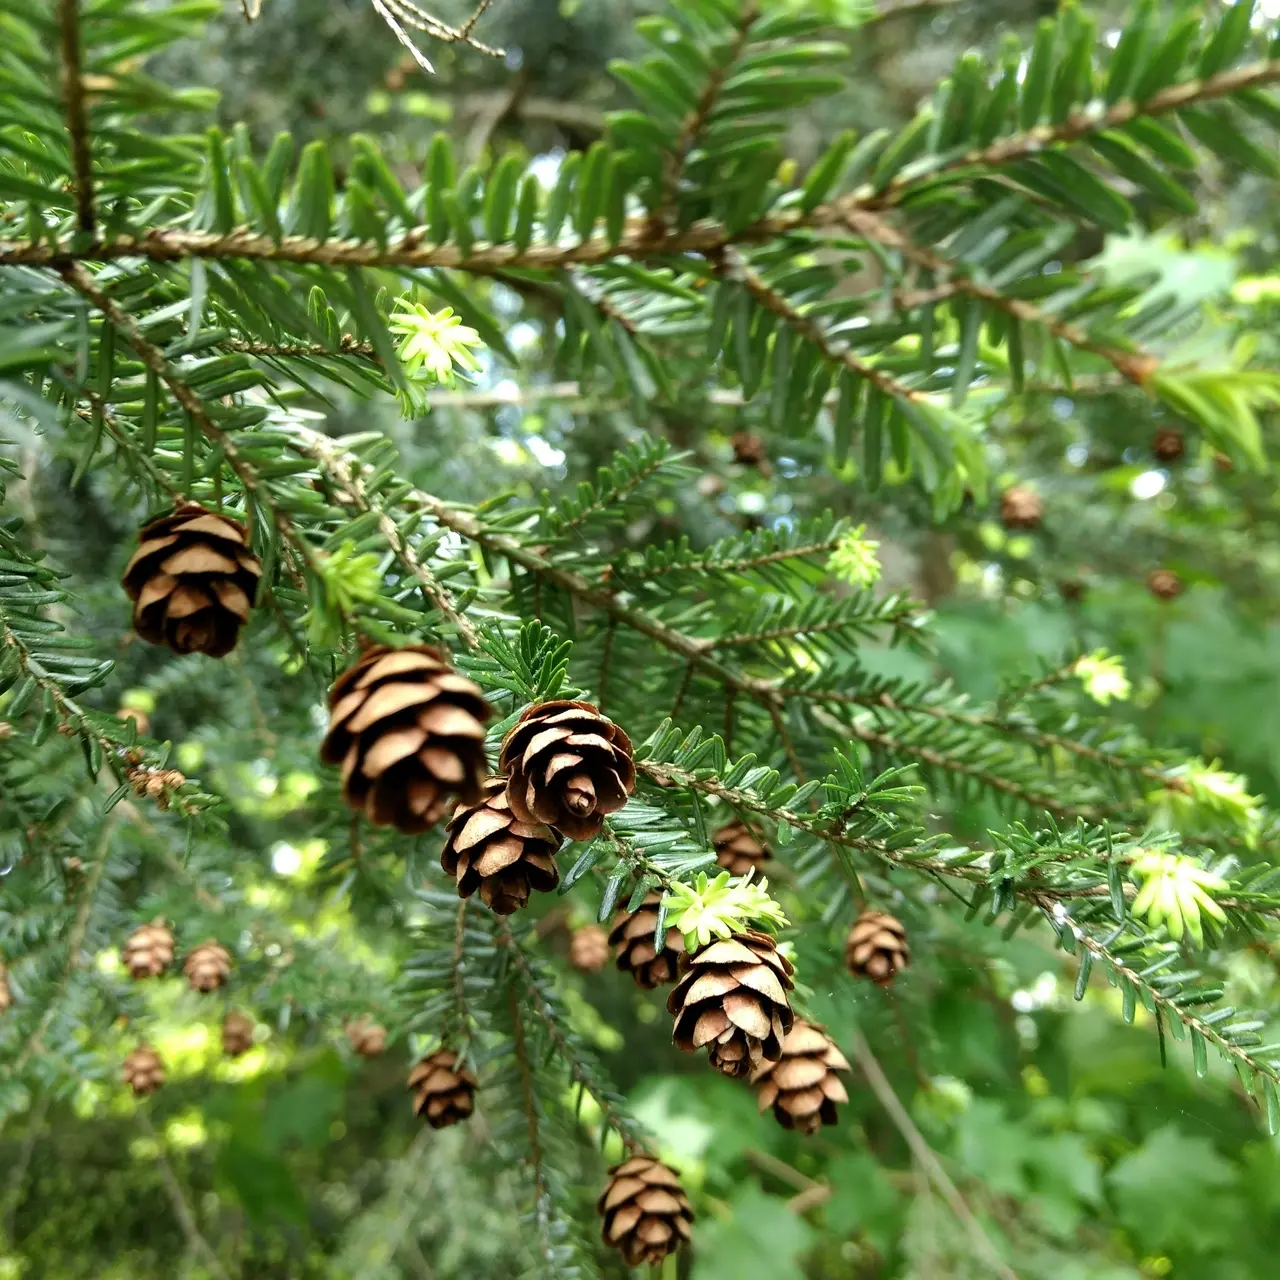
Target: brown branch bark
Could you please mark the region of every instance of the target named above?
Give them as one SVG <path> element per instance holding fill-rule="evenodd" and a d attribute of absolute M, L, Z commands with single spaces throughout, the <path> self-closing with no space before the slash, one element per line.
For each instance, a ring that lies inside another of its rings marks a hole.
<path fill-rule="evenodd" d="M 58 15 L 61 55 L 61 84 L 66 118 L 77 210 L 79 231 L 92 234 L 96 225 L 92 176 L 92 159 L 88 120 L 81 67 L 81 38 L 79 18 L 79 0 L 58 0 Z"/>

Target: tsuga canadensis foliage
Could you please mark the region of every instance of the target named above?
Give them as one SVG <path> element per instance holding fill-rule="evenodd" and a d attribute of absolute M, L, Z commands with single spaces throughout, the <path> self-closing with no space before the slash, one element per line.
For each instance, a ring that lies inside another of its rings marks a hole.
<path fill-rule="evenodd" d="M 951 685 L 930 609 L 893 584 L 881 540 L 943 539 L 943 572 L 983 539 L 994 564 L 1038 563 L 1061 594 L 1118 573 L 1057 461 L 1021 474 L 1002 443 L 1036 406 L 1101 386 L 1133 421 L 1136 453 L 1187 473 L 1255 475 L 1268 465 L 1261 422 L 1280 399 L 1280 375 L 1203 308 L 1140 271 L 1108 271 L 1097 246 L 1198 213 L 1198 172 L 1278 175 L 1275 23 L 1240 0 L 1172 16 L 1145 0 L 1112 32 L 1070 3 L 993 61 L 967 53 L 903 128 L 842 133 L 804 164 L 783 156 L 783 125 L 799 110 L 842 113 L 862 6 L 673 0 L 639 23 L 646 52 L 614 68 L 622 102 L 589 149 L 541 167 L 495 143 L 459 156 L 443 131 L 405 161 L 366 135 L 260 147 L 249 128 L 220 129 L 199 91 L 170 84 L 147 56 L 198 36 L 207 5 L 62 1 L 4 8 L 0 109 L 0 719 L 0 1124 L 70 1096 L 157 1116 L 147 1151 L 174 1150 L 159 1119 L 292 1059 L 372 1082 L 393 1074 L 406 1162 L 429 1141 L 483 1172 L 519 1216 L 529 1276 L 614 1276 L 725 1236 L 726 1187 L 704 1185 L 697 1157 L 609 1080 L 610 1019 L 675 1076 L 699 1071 L 797 1144 L 756 1162 L 814 1211 L 841 1189 L 804 1174 L 811 1152 L 862 1133 L 849 1103 L 888 1108 L 832 1178 L 866 1176 L 898 1130 L 949 1213 L 959 1195 L 878 1067 L 909 1055 L 927 1112 L 949 1098 L 929 1006 L 944 975 L 972 971 L 973 1002 L 1008 995 L 990 976 L 1005 948 L 1061 949 L 1078 1000 L 1110 983 L 1138 1052 L 1231 1066 L 1261 1127 L 1280 1128 L 1279 1052 L 1223 993 L 1227 959 L 1260 948 L 1280 907 L 1278 819 L 1230 765 L 1185 751 L 1115 655 L 1071 641 L 983 701 Z M 1156 628 L 1175 625 L 1198 571 L 1144 533 L 1122 571 Z M 393 3 L 376 7 L 424 77 L 439 48 L 484 56 L 484 5 L 465 28 Z M 514 438 L 510 423 L 568 383 L 579 406 Z M 527 451 L 559 457 L 574 485 L 540 476 Z M 465 450 L 451 423 L 498 413 Z M 207 1028 L 206 1057 L 172 1027 Z"/>

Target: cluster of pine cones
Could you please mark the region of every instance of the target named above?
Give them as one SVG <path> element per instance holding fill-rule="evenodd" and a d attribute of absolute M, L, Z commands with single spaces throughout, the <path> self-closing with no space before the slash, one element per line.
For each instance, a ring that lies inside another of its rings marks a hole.
<path fill-rule="evenodd" d="M 122 947 L 122 962 L 133 980 L 138 981 L 161 977 L 174 962 L 176 950 L 173 933 L 162 919 L 137 927 Z M 189 950 L 181 969 L 191 988 L 204 995 L 225 987 L 232 968 L 231 954 L 222 944 L 210 938 Z M 165 1083 L 165 1068 L 155 1047 L 142 1041 L 127 1056 L 123 1065 L 123 1081 L 138 1097 L 148 1096 Z M 243 1056 L 256 1042 L 256 1025 L 251 1017 L 234 1009 L 225 1015 L 220 1033 L 223 1053 L 232 1059 Z M 345 1032 L 353 1051 L 369 1058 L 382 1052 L 386 1043 L 386 1031 L 366 1015 L 351 1022 Z M 8 987 L 0 982 L 6 996 Z"/>
<path fill-rule="evenodd" d="M 590 702 L 557 699 L 529 706 L 501 742 L 497 773 L 489 775 L 484 743 L 491 711 L 479 686 L 453 668 L 444 652 L 427 644 L 396 648 L 367 647 L 332 686 L 322 761 L 340 767 L 344 801 L 373 824 L 420 835 L 442 820 L 453 803 L 440 863 L 462 899 L 475 895 L 497 915 L 509 915 L 560 883 L 555 857 L 565 840 L 590 841 L 635 790 L 636 773 L 629 736 Z M 793 966 L 765 932 L 745 931 L 687 954 L 680 931 L 669 926 L 661 948 L 655 939 L 662 895 L 652 891 L 634 911 L 620 912 L 608 934 L 596 925 L 577 931 L 571 941 L 570 961 L 583 972 L 599 972 L 614 952 L 616 965 L 645 989 L 674 984 L 667 1003 L 679 1049 L 706 1052 L 713 1068 L 755 1086 L 761 1111 L 771 1109 L 781 1125 L 809 1134 L 836 1122 L 836 1104 L 848 1100 L 840 1075 L 850 1066 L 823 1028 L 794 1017 L 788 993 L 793 989 Z M 178 652 L 223 656 L 232 650 L 256 597 L 262 570 L 240 523 L 189 503 L 146 526 L 123 577 L 140 637 Z M 693 1213 L 674 1171 L 638 1149 L 613 1169 L 598 1204 L 605 1241 L 619 1249 L 629 1265 L 657 1264 L 689 1236 Z M 418 1061 L 408 1080 L 415 1112 L 435 1129 L 472 1115 L 477 1079 L 457 1050 L 445 1045 Z M 852 972 L 886 986 L 909 961 L 905 932 L 894 917 L 868 910 L 857 919 L 846 942 L 846 963 Z M 124 963 L 134 978 L 156 977 L 174 961 L 174 936 L 160 921 L 139 928 L 124 947 Z M 713 836 L 718 865 L 742 877 L 772 857 L 769 847 L 737 818 Z M 182 969 L 195 990 L 211 992 L 225 983 L 231 964 L 228 951 L 211 939 L 189 952 Z M 164 1084 L 164 1066 L 152 1046 L 142 1043 L 125 1060 L 124 1081 L 141 1097 Z M 237 1057 L 254 1043 L 253 1020 L 232 1011 L 222 1025 L 223 1051 Z M 386 1031 L 364 1017 L 347 1026 L 354 1051 L 371 1057 L 385 1047 Z M 1028 527 L 1039 519 L 1026 512 L 1005 511 L 1007 523 Z"/>

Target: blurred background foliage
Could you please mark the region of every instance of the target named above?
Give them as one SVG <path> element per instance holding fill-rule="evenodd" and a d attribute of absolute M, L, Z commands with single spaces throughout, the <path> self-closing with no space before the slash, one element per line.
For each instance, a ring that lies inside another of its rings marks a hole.
<path fill-rule="evenodd" d="M 223 667 L 172 667 L 128 639 L 115 583 L 137 525 L 106 475 L 68 493 L 69 457 L 8 490 L 53 557 L 74 569 L 80 628 L 119 660 L 126 704 L 150 715 L 153 734 L 230 799 L 236 877 L 204 882 L 207 894 L 270 904 L 289 932 L 252 941 L 273 984 L 274 1033 L 236 1063 L 222 1059 L 217 1024 L 230 1002 L 253 1007 L 254 970 L 241 970 L 233 998 L 200 999 L 174 979 L 145 991 L 171 1083 L 142 1105 L 108 1081 L 87 1080 L 73 1097 L 40 1101 L 0 1130 L 0 1276 L 3 1280 L 504 1278 L 516 1274 L 522 1220 L 481 1104 L 475 1123 L 437 1135 L 415 1123 L 403 1087 L 410 1060 L 402 1042 L 371 1063 L 353 1057 L 338 1034 L 344 1016 L 387 1004 L 400 921 L 364 867 L 338 885 L 325 852 L 347 832 L 316 827 L 314 733 L 282 652 L 243 651 Z M 499 493 L 567 492 L 642 429 L 691 451 L 688 479 L 636 513 L 621 535 L 637 548 L 678 528 L 696 542 L 831 511 L 867 524 L 880 543 L 887 585 L 911 587 L 938 611 L 937 659 L 867 647 L 869 668 L 931 681 L 943 670 L 978 699 L 1074 649 L 1122 655 L 1133 691 L 1122 712 L 1149 734 L 1248 775 L 1251 792 L 1280 799 L 1280 514 L 1273 475 L 1243 474 L 1139 393 L 1104 382 L 1003 407 L 989 442 L 998 492 L 1015 479 L 1040 493 L 1047 511 L 1039 531 L 1011 534 L 998 522 L 998 496 L 931 528 L 917 497 L 890 484 L 872 499 L 826 468 L 820 443 L 776 438 L 748 409 L 694 401 L 657 419 L 559 378 L 552 320 L 536 298 L 494 285 L 489 298 L 525 368 L 519 388 L 494 356 L 473 390 L 439 394 L 429 415 L 403 423 L 390 400 L 339 404 L 339 426 L 387 431 L 414 477 L 464 503 Z M 889 993 L 853 983 L 835 955 L 805 967 L 812 1008 L 841 1044 L 859 1028 L 985 1233 L 1001 1242 L 1024 1280 L 1253 1280 L 1273 1272 L 1280 1227 L 1280 1141 L 1265 1136 L 1233 1073 L 1215 1062 L 1201 1080 L 1180 1052 L 1162 1069 L 1154 1035 L 1123 1025 L 1119 992 L 1096 983 L 1068 1016 L 1076 965 L 1033 933 L 1007 941 L 956 914 L 930 935 L 928 964 Z M 565 979 L 570 1010 L 637 1115 L 682 1169 L 700 1216 L 691 1280 L 962 1280 L 992 1275 L 965 1222 L 937 1193 L 860 1072 L 840 1127 L 805 1141 L 756 1116 L 753 1096 L 670 1049 L 660 1002 L 611 970 Z M 638 51 L 633 22 L 656 7 L 622 0 L 495 0 L 481 31 L 507 58 L 435 46 L 435 79 L 413 68 L 370 5 L 357 0 L 268 0 L 252 24 L 229 2 L 211 17 L 204 38 L 165 52 L 154 74 L 216 89 L 225 126 L 244 121 L 261 145 L 286 126 L 300 139 L 373 134 L 405 174 L 420 172 L 432 135 L 444 129 L 467 161 L 519 151 L 548 166 L 600 136 L 605 112 L 630 103 L 608 64 Z M 992 49 L 1055 8 L 1048 0 L 968 0 L 883 6 L 827 0 L 848 27 L 848 90 L 791 119 L 785 150 L 802 171 L 841 128 L 902 124 L 966 47 Z M 1273 183 L 1220 165 L 1199 213 L 1148 235 L 1099 243 L 1118 278 L 1145 269 L 1177 295 L 1197 290 L 1231 333 L 1246 333 L 1274 360 L 1280 301 L 1280 245 Z M 1276 1003 L 1277 959 L 1262 946 L 1233 958 L 1227 995 L 1238 1004 Z M 279 995 L 294 948 L 335 957 L 330 987 Z M 382 928 L 387 953 L 361 956 L 386 987 L 351 989 L 340 959 L 366 944 Z M 550 907 L 538 925 L 544 948 L 562 958 L 577 908 Z M 953 831 L 980 835 L 993 821 L 989 800 L 974 796 L 945 816 Z M 735 462 L 732 436 L 746 427 L 764 435 L 769 472 Z M 1145 580 L 1156 567 L 1173 568 L 1190 588 L 1172 603 L 1154 599 Z M 1161 463 L 1151 440 L 1168 426 L 1185 433 L 1185 456 Z M 589 1147 L 580 1152 L 583 1216 L 599 1169 Z M 51 908 L 74 900 L 75 869 L 49 888 Z M 329 1018 L 291 1030 L 291 1003 Z M 1105 30 L 1128 6 L 1090 3 Z M 441 17 L 465 18 L 458 0 L 443 0 Z M 602 1275 L 621 1275 L 616 1257 L 600 1257 Z"/>

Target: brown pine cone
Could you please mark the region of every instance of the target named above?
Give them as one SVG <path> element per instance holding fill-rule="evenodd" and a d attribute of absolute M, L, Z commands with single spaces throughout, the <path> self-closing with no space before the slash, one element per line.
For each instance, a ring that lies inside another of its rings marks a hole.
<path fill-rule="evenodd" d="M 850 1071 L 850 1065 L 834 1043 L 821 1028 L 802 1020 L 797 1020 L 783 1042 L 780 1061 L 763 1064 L 752 1073 L 750 1082 L 757 1087 L 760 1112 L 772 1107 L 775 1117 L 783 1127 L 812 1135 L 823 1126 L 837 1124 L 836 1103 L 848 1101 L 848 1095 L 837 1073 Z"/>
<path fill-rule="evenodd" d="M 760 435 L 750 432 L 737 432 L 730 438 L 735 462 L 746 467 L 757 469 L 763 476 L 767 477 L 772 474 L 772 465 L 769 459 L 766 443 Z"/>
<path fill-rule="evenodd" d="M 165 1070 L 159 1055 L 150 1045 L 144 1043 L 139 1045 L 128 1054 L 124 1061 L 122 1071 L 123 1082 L 131 1088 L 135 1096 L 142 1097 L 152 1094 L 165 1083 Z"/>
<path fill-rule="evenodd" d="M 656 949 L 655 936 L 662 893 L 655 891 L 648 894 L 640 906 L 633 912 L 622 911 L 615 917 L 608 941 L 617 951 L 616 968 L 631 973 L 636 983 L 643 988 L 652 989 L 675 981 L 680 958 L 684 952 L 683 935 L 674 926 L 668 925 L 664 947 L 660 954 Z"/>
<path fill-rule="evenodd" d="M 605 930 L 598 925 L 588 925 L 575 930 L 570 938 L 569 955 L 570 962 L 578 972 L 590 974 L 600 972 L 608 962 L 610 954 L 609 937 Z"/>
<path fill-rule="evenodd" d="M 605 816 L 622 808 L 636 785 L 631 743 L 626 733 L 588 702 L 556 700 L 530 706 L 507 735 L 501 747 L 499 767 L 509 775 L 507 790 L 512 811 L 521 822 L 550 824 L 571 840 L 589 840 L 600 832 Z"/>
<path fill-rule="evenodd" d="M 126 721 L 132 721 L 139 737 L 149 736 L 150 731 L 150 720 L 148 714 L 143 710 L 133 707 L 122 707 L 117 714 L 117 718 Z"/>
<path fill-rule="evenodd" d="M 387 1033 L 385 1029 L 368 1015 L 363 1015 L 347 1024 L 345 1033 L 352 1050 L 362 1057 L 372 1058 L 381 1055 L 386 1048 Z"/>
<path fill-rule="evenodd" d="M 3 962 L 0 962 L 0 1014 L 6 1011 L 12 1006 L 13 1000 L 12 993 L 9 983 L 7 969 Z"/>
<path fill-rule="evenodd" d="M 522 821 L 512 813 L 506 778 L 494 775 L 485 782 L 485 797 L 478 805 L 459 805 L 446 827 L 448 836 L 441 854 L 441 867 L 447 875 L 455 878 L 459 898 L 468 898 L 478 890 L 482 901 L 498 915 L 508 915 L 526 906 L 531 890 L 548 893 L 556 888 L 560 878 L 554 855 L 563 841 L 556 831 L 536 821 Z"/>
<path fill-rule="evenodd" d="M 324 763 L 341 764 L 344 799 L 377 826 L 392 826 L 409 835 L 424 832 L 441 819 L 452 795 L 473 806 L 480 800 L 487 767 L 484 749 L 485 725 L 492 713 L 478 686 L 451 668 L 443 651 L 424 644 L 398 649 L 373 645 L 336 680 L 329 694 L 330 726 L 320 752 Z"/>
<path fill-rule="evenodd" d="M 179 654 L 198 652 L 220 658 L 232 650 L 255 601 L 262 570 L 258 558 L 250 551 L 243 524 L 189 502 L 177 510 L 146 525 L 139 534 L 139 546 L 126 567 L 122 585 L 134 603 L 133 624 L 138 635 L 150 644 L 165 645 Z"/>
<path fill-rule="evenodd" d="M 228 951 L 215 940 L 209 939 L 193 948 L 188 954 L 183 965 L 183 972 L 194 990 L 205 993 L 210 992 L 224 985 L 231 969 L 231 957 Z"/>
<path fill-rule="evenodd" d="M 1031 530 L 1039 526 L 1044 512 L 1043 500 L 1033 491 L 1024 487 L 1016 486 L 1004 492 L 1001 501 L 1001 519 L 1006 528 L 1012 530 Z"/>
<path fill-rule="evenodd" d="M 1171 570 L 1161 568 L 1152 571 L 1148 576 L 1147 583 L 1149 591 L 1158 599 L 1168 601 L 1176 598 L 1184 591 L 1184 585 L 1178 574 Z"/>
<path fill-rule="evenodd" d="M 1172 463 L 1181 460 L 1185 452 L 1185 439 L 1182 432 L 1173 428 L 1162 428 L 1155 433 L 1151 446 L 1152 452 L 1158 461 Z"/>
<path fill-rule="evenodd" d="M 255 1024 L 252 1019 L 237 1011 L 230 1011 L 224 1019 L 221 1035 L 223 1052 L 230 1058 L 239 1058 L 253 1046 Z"/>
<path fill-rule="evenodd" d="M 174 936 L 161 920 L 138 927 L 125 943 L 122 954 L 123 962 L 133 979 L 138 980 L 150 977 L 159 977 L 174 960 Z"/>
<path fill-rule="evenodd" d="M 414 1092 L 414 1109 L 416 1114 L 425 1119 L 432 1128 L 438 1129 L 455 1124 L 470 1116 L 474 1108 L 474 1093 L 477 1081 L 469 1070 L 456 1070 L 457 1056 L 452 1050 L 442 1048 L 422 1059 L 410 1075 L 407 1086 Z"/>
<path fill-rule="evenodd" d="M 846 966 L 854 976 L 868 978 L 882 987 L 890 985 L 898 972 L 908 967 L 910 959 L 906 930 L 898 919 L 889 914 L 873 910 L 865 910 L 854 923 L 845 943 L 845 956 Z"/>
<path fill-rule="evenodd" d="M 793 987 L 791 963 L 777 951 L 774 939 L 758 931 L 747 931 L 728 939 L 717 940 L 682 961 L 682 977 L 666 1002 L 668 1011 L 676 1017 L 673 1039 L 677 1047 L 689 1053 L 709 1045 L 709 1063 L 719 1071 L 733 1077 L 745 1076 L 764 1062 L 775 1062 L 780 1058 L 782 1041 L 794 1023 L 787 993 Z"/>
<path fill-rule="evenodd" d="M 772 858 L 772 853 L 768 845 L 760 840 L 741 820 L 735 819 L 715 832 L 712 839 L 718 865 L 737 877 L 746 875 L 752 868 L 758 869 L 762 863 Z"/>
<path fill-rule="evenodd" d="M 690 1240 L 694 1213 L 674 1170 L 649 1155 L 633 1156 L 609 1170 L 609 1180 L 597 1203 L 597 1212 L 603 1217 L 602 1236 L 605 1243 L 619 1250 L 628 1266 L 637 1267 L 645 1263 L 656 1267 L 684 1241 Z"/>

